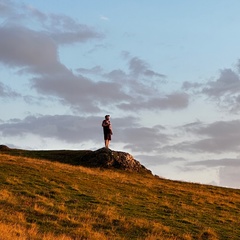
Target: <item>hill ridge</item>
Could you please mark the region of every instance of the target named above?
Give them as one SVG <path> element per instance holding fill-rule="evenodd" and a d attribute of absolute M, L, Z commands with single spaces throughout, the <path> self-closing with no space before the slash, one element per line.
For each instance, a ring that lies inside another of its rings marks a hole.
<path fill-rule="evenodd" d="M 0 152 L 0 239 L 9 240 L 41 240 L 129 240 L 224 240 L 228 239 L 239 240 L 240 232 L 239 226 L 240 220 L 240 190 L 171 180 L 156 177 L 150 174 L 143 174 L 138 172 L 124 171 L 114 168 L 91 168 L 77 165 L 75 159 L 69 164 L 71 157 L 81 154 L 85 155 L 91 152 L 51 151 L 29 151 L 12 149 Z M 60 155 L 61 161 L 56 160 Z"/>
<path fill-rule="evenodd" d="M 12 149 L 5 145 L 0 145 L 0 152 L 6 152 L 12 155 L 33 157 L 42 158 L 46 158 L 50 160 L 77 165 L 88 167 L 112 168 L 113 170 L 114 168 L 127 171 L 152 174 L 152 172 L 144 166 L 138 161 L 129 153 L 121 151 L 115 151 L 105 147 L 98 149 L 94 151 L 90 150 L 32 150 Z"/>

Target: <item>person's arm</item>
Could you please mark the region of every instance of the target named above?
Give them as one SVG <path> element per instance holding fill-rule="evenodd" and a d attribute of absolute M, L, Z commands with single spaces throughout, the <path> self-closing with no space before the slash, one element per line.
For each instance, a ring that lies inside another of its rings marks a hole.
<path fill-rule="evenodd" d="M 102 126 L 103 127 L 109 126 L 109 125 L 108 121 L 104 120 L 103 119 Z"/>
<path fill-rule="evenodd" d="M 112 126 L 109 120 L 109 128 L 111 135 L 113 134 L 112 130 Z"/>

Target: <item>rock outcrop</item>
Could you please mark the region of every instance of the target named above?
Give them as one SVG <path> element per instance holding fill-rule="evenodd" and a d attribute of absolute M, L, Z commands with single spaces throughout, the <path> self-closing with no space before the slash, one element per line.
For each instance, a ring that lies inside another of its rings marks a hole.
<path fill-rule="evenodd" d="M 7 146 L 5 145 L 4 145 L 0 145 L 0 151 L 7 151 L 11 149 Z"/>
<path fill-rule="evenodd" d="M 12 149 L 4 145 L 0 145 L 0 151 L 11 155 L 31 157 L 34 158 L 40 158 L 52 161 L 55 161 L 67 164 L 75 165 L 79 165 L 87 167 L 94 167 L 112 169 L 119 169 L 131 172 L 147 173 L 152 174 L 151 171 L 146 168 L 138 161 L 133 158 L 133 156 L 126 152 L 114 151 L 110 149 L 106 148 L 102 148 L 95 151 L 87 150 L 45 150 L 47 151 L 41 150 L 30 150 Z"/>
<path fill-rule="evenodd" d="M 111 168 L 120 169 L 132 172 L 150 173 L 151 175 L 151 171 L 146 168 L 142 165 L 141 166 L 140 162 L 134 159 L 133 156 L 126 152 L 114 151 L 106 148 L 102 148 L 95 151 L 93 151 L 85 155 L 81 161 L 82 164 L 86 166 L 93 167 Z"/>

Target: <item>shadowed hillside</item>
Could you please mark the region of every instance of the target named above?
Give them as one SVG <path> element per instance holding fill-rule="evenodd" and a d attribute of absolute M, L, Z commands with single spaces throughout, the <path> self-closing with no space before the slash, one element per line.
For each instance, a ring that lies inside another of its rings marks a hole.
<path fill-rule="evenodd" d="M 43 159 L 65 163 L 73 165 L 79 165 L 88 167 L 114 169 L 119 169 L 133 172 L 146 173 L 151 173 L 151 171 L 147 169 L 136 160 L 128 153 L 118 151 L 114 151 L 106 148 L 102 148 L 95 151 L 87 150 L 43 150 L 30 150 L 12 149 L 4 145 L 0 145 L 0 152 L 15 156 L 21 156 L 35 158 L 39 159 Z"/>
<path fill-rule="evenodd" d="M 119 167 L 116 159 L 112 161 L 113 166 L 92 166 L 88 167 L 79 165 L 79 160 L 87 156 L 88 161 L 98 161 L 98 151 L 28 151 L 0 147 L 0 240 L 46 239 L 60 240 L 81 239 L 100 240 L 125 239 L 139 239 L 152 240 L 157 239 L 176 240 L 207 239 L 236 240 L 240 239 L 240 190 L 231 189 L 162 179 L 151 174 L 147 169 L 142 171 L 130 171 L 123 167 Z"/>

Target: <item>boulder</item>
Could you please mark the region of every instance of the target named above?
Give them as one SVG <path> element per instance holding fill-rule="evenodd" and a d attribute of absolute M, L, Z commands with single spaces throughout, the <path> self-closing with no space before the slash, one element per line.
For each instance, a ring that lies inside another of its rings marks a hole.
<path fill-rule="evenodd" d="M 7 151 L 11 149 L 7 146 L 5 145 L 4 145 L 0 145 L 0 151 Z"/>
<path fill-rule="evenodd" d="M 142 165 L 141 166 L 140 162 L 134 159 L 133 156 L 126 152 L 114 151 L 107 148 L 102 148 L 95 151 L 93 151 L 87 154 L 83 157 L 81 161 L 81 165 L 87 166 L 90 167 L 111 168 L 119 169 L 134 172 L 148 173 L 152 174 L 151 171 L 146 168 Z"/>

